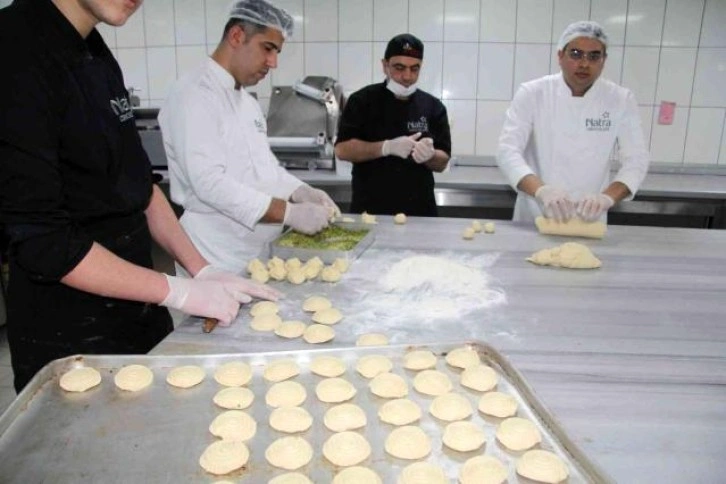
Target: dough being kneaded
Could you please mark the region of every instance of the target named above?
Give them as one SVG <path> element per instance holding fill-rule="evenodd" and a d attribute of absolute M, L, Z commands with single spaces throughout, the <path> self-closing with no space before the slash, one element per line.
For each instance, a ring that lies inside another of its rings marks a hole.
<path fill-rule="evenodd" d="M 574 242 L 568 242 L 559 246 L 548 249 L 543 249 L 535 253 L 525 260 L 538 265 L 546 265 L 556 267 L 579 269 L 592 269 L 601 267 L 602 263 L 590 250 L 587 246 Z"/>
<path fill-rule="evenodd" d="M 602 222 L 586 222 L 579 218 L 572 218 L 565 222 L 559 222 L 553 219 L 540 216 L 535 218 L 535 224 L 539 232 L 546 235 L 578 236 L 581 237 L 602 239 L 606 232 L 606 225 Z"/>

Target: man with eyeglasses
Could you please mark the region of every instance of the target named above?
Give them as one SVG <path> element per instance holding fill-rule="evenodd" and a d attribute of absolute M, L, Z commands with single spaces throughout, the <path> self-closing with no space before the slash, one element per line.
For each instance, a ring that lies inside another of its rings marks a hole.
<path fill-rule="evenodd" d="M 411 34 L 400 34 L 391 39 L 386 48 L 382 65 L 386 79 L 383 83 L 371 84 L 352 94 L 346 103 L 340 122 L 335 151 L 337 158 L 353 163 L 352 176 L 352 201 L 350 211 L 354 213 L 389 214 L 403 213 L 415 216 L 437 216 L 437 210 L 434 194 L 433 172 L 441 172 L 447 167 L 451 150 L 450 130 L 446 109 L 440 100 L 418 88 L 417 83 L 422 63 L 424 46 L 420 40 Z"/>
<path fill-rule="evenodd" d="M 533 221 L 539 214 L 563 222 L 577 216 L 585 221 L 605 221 L 609 209 L 619 201 L 632 199 L 648 170 L 649 154 L 646 148 L 636 101 L 631 91 L 600 77 L 607 57 L 608 36 L 596 22 L 582 21 L 568 25 L 558 42 L 558 55 L 561 73 L 547 76 L 522 84 L 508 109 L 499 142 L 496 162 L 518 194 L 513 221 Z M 612 179 L 610 156 L 617 145 L 620 167 Z"/>

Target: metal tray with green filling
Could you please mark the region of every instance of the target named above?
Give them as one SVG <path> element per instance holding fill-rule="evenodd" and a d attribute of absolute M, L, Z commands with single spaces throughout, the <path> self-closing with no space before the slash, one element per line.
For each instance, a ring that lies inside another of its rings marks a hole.
<path fill-rule="evenodd" d="M 303 262 L 317 256 L 326 263 L 331 263 L 339 257 L 351 261 L 357 258 L 374 241 L 374 234 L 371 225 L 356 223 L 334 223 L 315 235 L 305 235 L 289 229 L 269 244 L 270 250 L 270 257 L 276 256 L 285 259 L 296 257 Z"/>

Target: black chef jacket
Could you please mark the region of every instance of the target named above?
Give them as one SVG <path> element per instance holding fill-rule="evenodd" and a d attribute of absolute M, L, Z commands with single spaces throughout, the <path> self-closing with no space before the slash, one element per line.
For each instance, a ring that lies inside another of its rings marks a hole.
<path fill-rule="evenodd" d="M 10 277 L 8 289 L 8 334 L 16 389 L 20 390 L 41 367 L 53 359 L 77 353 L 146 353 L 173 328 L 167 309 L 154 305 L 103 297 L 73 289 L 58 282 L 85 257 L 94 241 L 132 263 L 151 268 L 151 240 L 144 212 L 149 203 L 152 191 L 150 163 L 141 145 L 120 68 L 96 29 L 85 40 L 49 0 L 20 1 L 0 11 L 0 56 L 4 67 L 0 82 L 0 223 L 9 239 Z"/>
<path fill-rule="evenodd" d="M 432 137 L 435 148 L 451 154 L 451 140 L 446 108 L 438 99 L 419 89 L 406 100 L 397 99 L 384 83 L 367 86 L 351 95 L 344 108 L 341 118 L 336 143 L 354 139 L 370 142 L 376 142 L 421 132 L 423 137 Z M 411 157 L 404 159 L 394 156 L 388 156 L 352 165 L 352 196 L 351 211 L 355 213 L 388 214 L 403 213 L 416 216 L 437 216 L 437 209 L 434 196 L 434 180 L 432 171 L 423 164 L 417 164 Z"/>

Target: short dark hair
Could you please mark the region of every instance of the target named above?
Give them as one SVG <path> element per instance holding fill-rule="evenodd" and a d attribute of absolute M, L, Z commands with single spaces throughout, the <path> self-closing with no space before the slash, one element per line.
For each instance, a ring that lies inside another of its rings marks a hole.
<path fill-rule="evenodd" d="M 268 27 L 244 20 L 242 20 L 235 18 L 230 18 L 226 24 L 223 31 L 223 35 L 222 39 L 226 38 L 229 32 L 233 27 L 238 26 L 242 29 L 246 36 L 249 38 L 257 34 L 266 32 Z"/>

